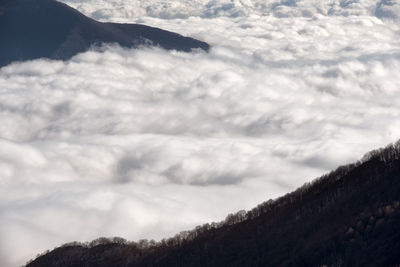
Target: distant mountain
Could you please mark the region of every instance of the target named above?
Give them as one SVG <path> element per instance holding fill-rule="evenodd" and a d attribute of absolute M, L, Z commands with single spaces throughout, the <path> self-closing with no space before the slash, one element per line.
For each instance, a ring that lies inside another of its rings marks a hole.
<path fill-rule="evenodd" d="M 41 58 L 59 59 L 66 60 L 79 53 L 87 50 L 91 47 L 105 43 L 115 43 L 125 47 L 137 47 L 143 45 L 152 45 L 161 47 L 165 49 L 173 49 L 187 52 L 197 48 L 207 51 L 210 47 L 207 43 L 156 28 L 135 24 L 102 23 L 87 17 L 70 7 L 54 0 L 0 0 L 0 68 L 14 61 L 20 61 Z"/>
<path fill-rule="evenodd" d="M 399 266 L 400 262 L 400 142 L 382 149 L 370 152 L 357 163 L 340 167 L 336 170 L 274 201 L 270 200 L 247 212 L 241 211 L 233 215 L 229 215 L 224 222 L 202 225 L 191 231 L 181 233 L 173 238 L 157 243 L 151 241 L 129 242 L 119 238 L 109 239 L 101 238 L 88 244 L 75 243 L 67 244 L 44 255 L 31 262 L 27 267 L 49 266 L 200 266 Z"/>

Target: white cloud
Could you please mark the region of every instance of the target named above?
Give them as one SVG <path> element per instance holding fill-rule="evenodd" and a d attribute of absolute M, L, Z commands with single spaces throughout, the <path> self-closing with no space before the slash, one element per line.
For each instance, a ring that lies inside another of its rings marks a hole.
<path fill-rule="evenodd" d="M 88 15 L 97 19 L 104 20 L 117 20 L 134 19 L 145 16 L 167 19 L 186 18 L 192 17 L 215 18 L 224 16 L 229 17 L 246 17 L 250 15 L 270 15 L 281 18 L 284 17 L 312 17 L 317 15 L 342 16 L 376 16 L 382 18 L 395 19 L 399 19 L 399 4 L 393 0 L 329 0 L 325 1 L 313 0 L 273 0 L 269 1 L 257 0 L 194 0 L 190 1 L 182 0 L 127 0 L 123 1 L 119 0 L 61 0 L 66 3 L 78 9 Z"/>
<path fill-rule="evenodd" d="M 93 16 L 102 12 L 104 18 L 116 21 L 135 21 L 164 28 L 202 39 L 212 44 L 214 48 L 207 54 L 199 52 L 190 54 L 154 49 L 128 50 L 110 46 L 102 53 L 92 51 L 81 54 L 66 62 L 42 60 L 12 64 L 0 70 L 0 234 L 0 266 L 16 266 L 44 250 L 74 240 L 88 240 L 101 236 L 120 236 L 130 239 L 167 237 L 201 223 L 223 219 L 227 213 L 253 206 L 262 201 L 276 197 L 337 166 L 358 159 L 364 153 L 400 138 L 400 40 L 400 28 L 392 19 L 397 16 L 396 6 L 383 1 L 380 8 L 376 1 L 331 2 L 330 8 L 325 2 L 301 1 L 271 2 L 267 5 L 256 1 L 152 1 L 93 1 L 67 1 Z M 392 15 L 379 15 L 377 9 L 392 7 Z M 176 17 L 187 19 L 163 19 Z"/>

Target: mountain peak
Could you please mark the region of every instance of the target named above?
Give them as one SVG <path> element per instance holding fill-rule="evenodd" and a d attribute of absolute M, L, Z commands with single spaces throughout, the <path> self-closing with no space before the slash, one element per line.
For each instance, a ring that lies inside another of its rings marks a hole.
<path fill-rule="evenodd" d="M 52 0 L 3 0 L 0 5 L 0 68 L 14 61 L 30 60 L 45 57 L 45 58 L 67 60 L 78 53 L 86 51 L 93 46 L 97 46 L 104 43 L 117 44 L 123 47 L 132 48 L 151 45 L 167 49 L 189 52 L 193 49 L 201 49 L 207 51 L 210 46 L 206 43 L 171 32 L 138 24 L 123 24 L 99 22 L 87 17 L 65 4 Z"/>

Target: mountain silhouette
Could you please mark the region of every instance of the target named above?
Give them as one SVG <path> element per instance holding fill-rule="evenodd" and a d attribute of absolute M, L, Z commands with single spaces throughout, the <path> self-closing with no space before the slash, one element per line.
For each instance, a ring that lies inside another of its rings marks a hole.
<path fill-rule="evenodd" d="M 120 238 L 101 238 L 85 244 L 75 242 L 67 244 L 39 257 L 26 266 L 31 267 L 54 266 L 86 266 L 90 267 L 107 266 L 216 266 L 385 266 L 399 266 L 400 260 L 400 141 L 383 149 L 370 152 L 361 160 L 356 163 L 341 167 L 286 195 L 275 200 L 270 200 L 247 212 L 242 211 L 227 216 L 226 220 L 220 223 L 205 224 L 187 232 L 183 232 L 174 237 L 157 243 L 152 241 L 128 242 Z"/>
<path fill-rule="evenodd" d="M 14 61 L 30 60 L 44 57 L 45 58 L 66 60 L 79 53 L 104 43 L 115 43 L 125 47 L 133 47 L 153 45 L 167 49 L 171 49 L 188 52 L 197 48 L 207 51 L 210 47 L 207 43 L 179 35 L 179 34 L 147 26 L 136 24 L 123 24 L 99 22 L 87 17 L 70 7 L 54 0 L 0 0 L 0 68 Z"/>

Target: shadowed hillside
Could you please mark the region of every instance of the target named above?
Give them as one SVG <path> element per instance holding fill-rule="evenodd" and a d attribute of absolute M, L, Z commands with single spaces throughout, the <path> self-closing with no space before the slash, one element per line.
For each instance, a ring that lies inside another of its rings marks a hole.
<path fill-rule="evenodd" d="M 89 18 L 64 4 L 53 0 L 0 0 L 0 68 L 14 61 L 28 60 L 45 57 L 45 58 L 66 60 L 78 53 L 86 51 L 91 47 L 105 43 L 115 43 L 125 47 L 137 47 L 143 45 L 151 45 L 188 52 L 192 49 L 200 48 L 207 51 L 210 47 L 206 43 L 174 33 L 155 28 L 142 25 L 130 24 L 102 23 Z"/>
<path fill-rule="evenodd" d="M 38 258 L 26 266 L 32 267 L 41 266 L 324 266 L 397 266 L 400 261 L 400 142 L 383 149 L 370 152 L 357 163 L 342 167 L 274 201 L 270 200 L 247 212 L 241 211 L 236 214 L 228 216 L 224 222 L 202 225 L 191 231 L 181 233 L 173 238 L 157 243 L 151 241 L 129 242 L 119 238 L 110 239 L 102 238 L 86 244 L 72 243 L 56 249 Z"/>

